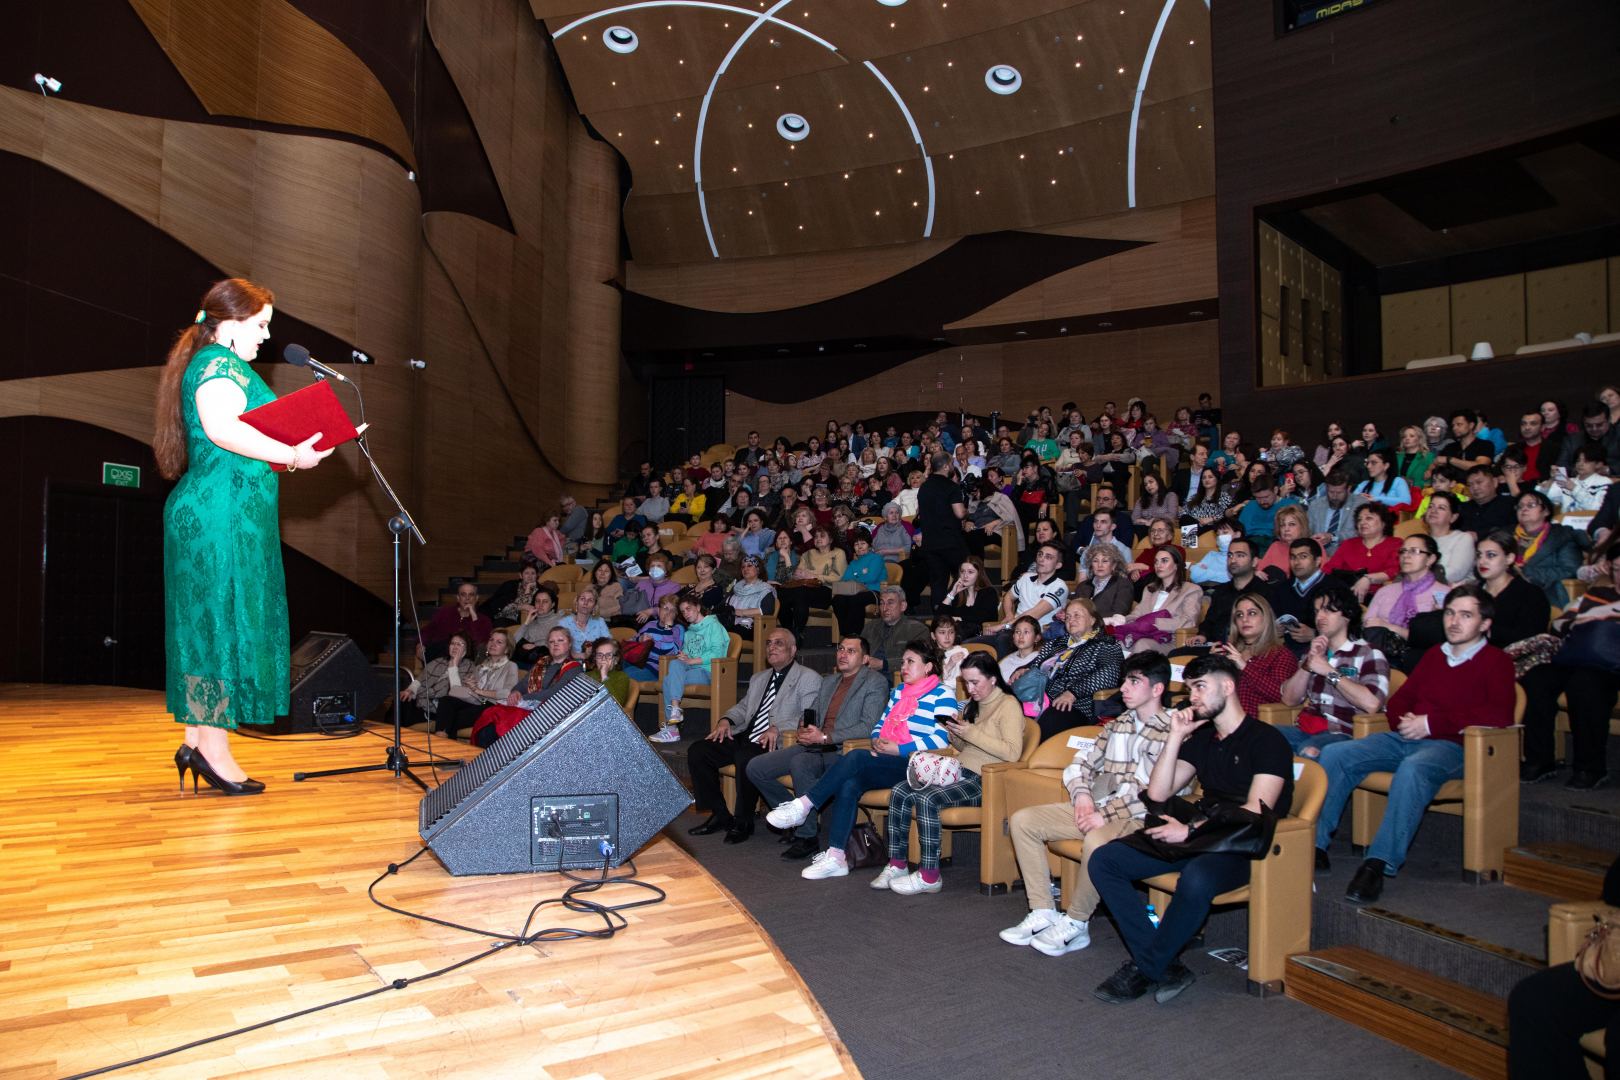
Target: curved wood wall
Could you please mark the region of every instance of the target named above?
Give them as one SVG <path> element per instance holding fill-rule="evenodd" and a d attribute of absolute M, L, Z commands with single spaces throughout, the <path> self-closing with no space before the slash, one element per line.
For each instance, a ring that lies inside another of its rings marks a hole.
<path fill-rule="evenodd" d="M 17 90 L 0 88 L 0 148 L 82 183 L 227 274 L 252 277 L 276 290 L 279 310 L 373 357 L 376 366 L 345 369 L 363 389 L 377 457 L 432 542 L 412 559 L 419 596 L 503 547 L 566 488 L 588 503 L 601 494 L 617 461 L 618 296 L 597 272 L 619 246 L 617 166 L 586 136 L 532 17 L 518 0 L 434 6 L 430 15 L 459 103 L 423 114 L 466 117 L 472 133 L 422 130 L 413 145 L 397 106 L 353 51 L 283 0 L 130 0 L 216 122 L 190 122 L 124 113 Z M 390 592 L 391 564 L 382 498 L 351 448 L 321 469 L 282 484 L 286 542 L 380 596 Z M 80 420 L 149 442 L 152 394 L 162 350 L 148 345 L 145 358 L 107 354 L 52 375 L 48 356 L 0 365 L 0 371 L 46 373 L 0 383 L 0 415 L 38 415 Z M 457 210 L 429 213 L 405 166 L 438 138 L 467 160 L 437 152 L 438 167 L 493 171 L 509 210 L 512 232 Z M 608 395 L 604 416 L 566 428 L 556 413 L 570 394 Z M 0 264 L 1 297 L 37 294 L 25 258 Z M 258 368 L 278 392 L 304 385 L 305 373 L 271 361 Z M 380 19 L 402 15 L 380 0 L 360 0 Z M 79 252 L 88 272 L 118 251 Z M 153 317 L 178 330 L 190 312 L 176 309 Z M 587 162 L 587 187 L 570 180 L 570 161 Z M 574 296 L 574 271 L 596 274 Z M 243 128 L 240 116 L 268 122 Z"/>

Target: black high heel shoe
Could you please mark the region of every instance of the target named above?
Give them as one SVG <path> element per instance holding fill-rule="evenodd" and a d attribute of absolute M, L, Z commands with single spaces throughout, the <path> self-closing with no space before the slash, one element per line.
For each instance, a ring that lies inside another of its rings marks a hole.
<path fill-rule="evenodd" d="M 192 767 L 192 761 L 194 754 L 194 748 L 188 744 L 182 744 L 174 754 L 174 762 L 178 773 L 179 791 L 183 793 L 185 775 Z"/>
<path fill-rule="evenodd" d="M 197 789 L 197 777 L 228 796 L 256 795 L 263 792 L 266 788 L 263 783 L 250 778 L 238 783 L 224 779 L 213 769 L 200 750 L 194 750 L 190 759 L 190 766 L 193 776 L 194 794 Z"/>

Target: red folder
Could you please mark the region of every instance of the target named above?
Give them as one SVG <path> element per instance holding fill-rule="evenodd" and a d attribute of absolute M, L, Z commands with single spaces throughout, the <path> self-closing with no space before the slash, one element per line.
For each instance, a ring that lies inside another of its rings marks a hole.
<path fill-rule="evenodd" d="M 329 383 L 322 380 L 241 414 L 240 419 L 261 432 L 281 442 L 297 446 L 319 431 L 323 438 L 314 447 L 318 450 L 327 450 L 358 437 L 358 432 Z M 272 464 L 274 471 L 285 471 L 286 465 Z"/>

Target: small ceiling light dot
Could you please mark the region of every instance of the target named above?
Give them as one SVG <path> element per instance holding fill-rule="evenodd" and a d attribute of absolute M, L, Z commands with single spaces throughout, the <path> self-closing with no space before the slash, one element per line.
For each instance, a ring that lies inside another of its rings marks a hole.
<path fill-rule="evenodd" d="M 1074 63 L 1075 68 L 1082 68 L 1082 62 L 1078 60 Z"/>
<path fill-rule="evenodd" d="M 875 138 L 875 132 L 869 132 L 868 134 L 868 138 L 871 139 Z"/>
<path fill-rule="evenodd" d="M 1076 36 L 1076 41 L 1083 41 L 1084 37 L 1083 33 L 1078 33 Z"/>
<path fill-rule="evenodd" d="M 981 190 L 976 189 L 974 192 L 974 196 L 978 196 L 982 194 Z"/>
<path fill-rule="evenodd" d="M 843 179 L 848 180 L 850 177 L 850 173 L 846 172 L 843 175 Z"/>
<path fill-rule="evenodd" d="M 747 126 L 748 129 L 752 129 L 754 125 L 753 124 L 752 122 L 748 122 L 746 126 Z"/>
<path fill-rule="evenodd" d="M 800 223 L 797 227 L 799 231 L 803 231 L 804 229 L 804 225 Z"/>
<path fill-rule="evenodd" d="M 788 181 L 783 181 L 782 187 L 788 187 L 791 183 Z"/>
<path fill-rule="evenodd" d="M 896 174 L 898 175 L 903 173 L 903 167 L 896 167 Z"/>
<path fill-rule="evenodd" d="M 917 200 L 913 200 L 912 205 L 914 208 L 919 206 L 919 202 Z"/>
<path fill-rule="evenodd" d="M 738 167 L 734 165 L 734 166 L 731 167 L 731 171 L 735 174 L 738 170 Z"/>
<path fill-rule="evenodd" d="M 616 87 L 617 83 L 616 84 L 616 80 L 610 80 L 610 85 Z"/>
<path fill-rule="evenodd" d="M 985 84 L 992 92 L 1002 95 L 1009 95 L 1016 92 L 1022 86 L 1022 77 L 1018 70 L 1010 65 L 998 64 L 987 69 L 985 76 Z"/>
<path fill-rule="evenodd" d="M 1027 154 L 1020 152 L 1018 156 L 1020 160 L 1025 160 Z"/>
<path fill-rule="evenodd" d="M 874 216 L 881 216 L 881 210 L 874 210 Z"/>
<path fill-rule="evenodd" d="M 1057 179 L 1053 177 L 1050 181 L 1051 186 L 1052 185 L 1056 185 L 1057 183 Z"/>
<path fill-rule="evenodd" d="M 679 59 L 678 62 L 679 65 L 684 65 L 684 59 Z"/>
<path fill-rule="evenodd" d="M 610 50 L 620 54 L 626 54 L 634 52 L 639 44 L 639 38 L 633 31 L 626 27 L 619 25 L 607 27 L 603 34 L 603 42 Z"/>
<path fill-rule="evenodd" d="M 751 210 L 751 209 L 747 211 L 747 215 L 749 216 L 753 216 L 755 211 Z"/>
<path fill-rule="evenodd" d="M 950 68 L 954 67 L 954 62 L 952 61 L 948 61 L 947 63 L 947 67 Z"/>
<path fill-rule="evenodd" d="M 930 89 L 928 85 L 924 85 L 922 88 L 923 92 L 929 92 L 929 88 Z"/>
<path fill-rule="evenodd" d="M 1126 69 L 1122 66 L 1117 69 L 1117 74 L 1124 74 Z"/>
<path fill-rule="evenodd" d="M 1189 39 L 1188 44 L 1190 46 L 1195 45 L 1196 43 L 1195 39 Z"/>
<path fill-rule="evenodd" d="M 954 160 L 954 153 L 949 153 L 948 156 L 948 160 Z"/>
<path fill-rule="evenodd" d="M 881 5 L 892 8 L 896 8 L 904 5 L 908 0 L 877 0 Z"/>
<path fill-rule="evenodd" d="M 677 167 L 680 171 L 684 169 L 684 163 L 679 163 L 678 162 Z"/>

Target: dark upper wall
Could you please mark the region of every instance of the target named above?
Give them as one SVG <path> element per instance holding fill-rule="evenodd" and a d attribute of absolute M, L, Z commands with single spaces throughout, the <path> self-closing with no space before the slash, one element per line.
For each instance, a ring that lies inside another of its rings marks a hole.
<path fill-rule="evenodd" d="M 1271 3 L 1216 4 L 1212 13 L 1222 403 L 1232 423 L 1251 428 L 1283 418 L 1308 431 L 1330 419 L 1372 419 L 1387 424 L 1411 418 L 1413 400 L 1447 406 L 1459 393 L 1456 369 L 1258 391 L 1254 253 L 1256 209 L 1542 136 L 1620 113 L 1620 6 L 1609 0 L 1571 0 L 1555 5 L 1488 0 L 1467 6 L 1395 1 L 1278 38 Z M 1590 349 L 1576 356 L 1499 362 L 1469 378 L 1469 401 L 1500 417 L 1517 409 L 1527 393 L 1581 400 L 1613 370 L 1614 352 Z M 1353 393 L 1359 415 L 1343 418 L 1344 402 Z"/>

